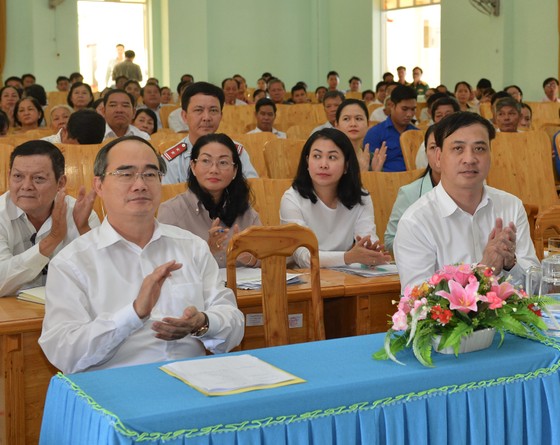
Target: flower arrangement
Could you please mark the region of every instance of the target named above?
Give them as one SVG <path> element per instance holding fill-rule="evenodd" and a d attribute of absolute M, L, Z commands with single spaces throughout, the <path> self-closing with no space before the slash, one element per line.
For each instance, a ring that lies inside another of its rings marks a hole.
<path fill-rule="evenodd" d="M 541 317 L 541 309 L 547 310 L 545 305 L 553 303 L 552 299 L 544 296 L 530 296 L 522 289 L 516 289 L 505 277 L 497 278 L 491 268 L 481 265 L 459 264 L 445 267 L 436 273 L 426 282 L 411 288 L 407 286 L 398 304 L 398 310 L 392 317 L 392 327 L 387 331 L 384 347 L 373 356 L 377 359 L 390 359 L 402 365 L 394 355 L 405 348 L 411 347 L 416 358 L 423 366 L 433 366 L 432 360 L 433 340 L 436 336 L 441 336 L 437 351 L 452 347 L 456 356 L 458 354 L 462 339 L 481 329 L 493 328 L 501 334 L 500 346 L 506 332 L 530 338 L 538 338 L 547 327 Z"/>

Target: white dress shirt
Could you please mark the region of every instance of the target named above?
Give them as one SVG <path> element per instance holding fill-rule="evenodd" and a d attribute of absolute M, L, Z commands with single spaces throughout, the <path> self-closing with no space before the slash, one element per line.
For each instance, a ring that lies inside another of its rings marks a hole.
<path fill-rule="evenodd" d="M 148 141 L 151 139 L 149 134 L 143 131 L 132 125 L 129 125 L 128 129 L 124 136 L 132 136 L 130 135 L 138 136 Z M 116 138 L 118 137 L 107 123 L 106 125 L 106 129 L 104 137 L 104 139 L 111 138 Z"/>
<path fill-rule="evenodd" d="M 271 133 L 275 135 L 279 138 L 281 138 L 286 139 L 287 137 L 286 133 L 278 130 L 274 128 L 273 127 Z M 251 134 L 262 133 L 263 131 L 257 127 L 256 128 L 248 132 L 247 133 L 247 134 Z"/>
<path fill-rule="evenodd" d="M 61 252 L 50 265 L 46 288 L 46 311 L 41 338 L 39 342 L 48 359 L 59 369 L 67 373 L 148 363 L 205 355 L 205 347 L 215 353 L 226 352 L 239 344 L 244 334 L 244 315 L 238 310 L 233 292 L 219 281 L 217 264 L 210 252 L 207 243 L 200 238 L 182 229 L 155 222 L 155 230 L 149 243 L 143 248 L 126 240 L 115 231 L 106 218 L 100 227 L 89 232 Z M 180 318 L 187 306 L 194 306 L 208 315 L 209 331 L 200 339 L 189 336 L 173 341 L 159 340 L 151 328 L 153 320 L 167 316 Z M 132 307 L 145 277 L 157 267 L 171 260 L 176 260 L 183 265 L 164 281 L 159 299 L 149 319 L 140 319 Z"/>
<path fill-rule="evenodd" d="M 503 273 L 512 275 L 514 284 L 524 284 L 525 271 L 531 266 L 539 266 L 530 236 L 527 216 L 521 201 L 516 197 L 506 192 L 485 186 L 481 201 L 473 216 L 459 208 L 440 183 L 431 191 L 425 194 L 405 211 L 398 224 L 394 245 L 395 258 L 399 272 L 402 290 L 408 285 L 420 284 L 444 266 L 461 262 L 469 264 L 481 261 L 490 233 L 495 226 L 496 217 L 503 218 L 504 228 L 512 221 L 517 229 L 516 240 L 516 252 L 517 264 L 508 272 Z"/>
<path fill-rule="evenodd" d="M 327 122 L 314 128 L 311 132 L 311 135 L 320 130 L 328 128 L 334 128 L 334 127 L 331 123 L 327 121 Z"/>
<path fill-rule="evenodd" d="M 384 107 L 377 107 L 371 114 L 369 120 L 372 121 L 382 122 L 386 120 L 388 116 L 389 115 L 386 115 L 384 111 Z"/>
<path fill-rule="evenodd" d="M 315 234 L 318 240 L 319 248 L 320 267 L 330 267 L 345 266 L 344 255 L 352 246 L 356 237 L 370 235 L 372 241 L 378 240 L 374 219 L 373 204 L 370 196 L 362 196 L 363 205 L 356 205 L 351 209 L 346 208 L 340 201 L 336 208 L 332 209 L 325 205 L 319 198 L 314 205 L 309 199 L 303 198 L 295 189 L 291 188 L 284 193 L 281 201 L 280 212 L 281 224 L 295 223 L 310 228 Z M 299 267 L 310 267 L 309 252 L 306 248 L 300 248 L 295 251 L 293 257 Z"/>
<path fill-rule="evenodd" d="M 168 117 L 168 127 L 175 132 L 189 132 L 189 127 L 184 121 L 182 117 L 182 108 L 180 107 L 171 112 Z"/>
<path fill-rule="evenodd" d="M 39 242 L 50 234 L 52 219 L 50 215 L 38 231 L 34 227 L 23 210 L 16 206 L 10 197 L 10 191 L 0 196 L 0 296 L 11 295 L 21 289 L 45 285 L 46 275 L 42 274 L 43 269 L 50 261 L 49 257 L 43 256 L 39 250 Z M 64 239 L 56 248 L 51 256 L 52 258 L 64 247 L 80 236 L 72 215 L 76 199 L 67 195 L 65 199 L 67 206 L 66 216 L 67 226 L 67 233 Z M 96 213 L 92 212 L 89 218 L 88 225 L 92 228 L 100 224 Z M 35 234 L 34 244 L 30 238 Z"/>

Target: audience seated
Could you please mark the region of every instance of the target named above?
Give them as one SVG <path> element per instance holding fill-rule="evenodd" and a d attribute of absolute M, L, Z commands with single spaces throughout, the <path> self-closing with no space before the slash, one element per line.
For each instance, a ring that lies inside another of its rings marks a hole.
<path fill-rule="evenodd" d="M 323 105 L 327 118 L 327 122 L 313 129 L 311 133 L 312 134 L 322 129 L 329 128 L 334 128 L 336 118 L 336 114 L 337 110 L 340 105 L 345 99 L 344 94 L 339 91 L 327 91 L 323 98 Z"/>
<path fill-rule="evenodd" d="M 279 131 L 273 127 L 276 116 L 276 106 L 272 100 L 265 98 L 258 101 L 255 105 L 255 114 L 257 122 L 257 127 L 246 134 L 251 134 L 263 132 L 271 132 L 279 138 L 287 138 L 286 133 Z"/>
<path fill-rule="evenodd" d="M 92 210 L 95 193 L 86 194 L 83 187 L 77 200 L 65 194 L 66 181 L 64 156 L 57 147 L 46 141 L 33 140 L 16 147 L 10 155 L 9 176 L 9 191 L 0 196 L 0 296 L 12 295 L 17 291 L 23 288 L 45 285 L 47 266 L 51 259 L 73 240 L 93 227 L 99 225 L 98 217 Z"/>
<path fill-rule="evenodd" d="M 158 213 L 158 220 L 163 223 L 173 225 L 189 231 L 207 241 L 210 251 L 222 269 L 226 264 L 226 251 L 229 241 L 233 235 L 248 227 L 261 224 L 258 214 L 251 208 L 249 187 L 239 167 L 241 162 L 234 142 L 226 134 L 209 134 L 199 138 L 193 146 L 188 176 L 188 190 L 172 199 L 161 204 Z M 239 266 L 255 266 L 257 262 L 251 255 L 243 255 L 238 258 Z"/>
<path fill-rule="evenodd" d="M 355 76 L 352 76 L 349 80 L 349 87 L 348 92 L 361 92 L 362 81 L 359 77 Z"/>
<path fill-rule="evenodd" d="M 320 251 L 319 255 L 321 267 L 333 267 L 356 263 L 360 263 L 369 266 L 386 263 L 390 258 L 379 243 L 376 233 L 372 202 L 370 196 L 362 187 L 358 162 L 352 144 L 346 135 L 337 129 L 325 128 L 312 134 L 303 147 L 296 176 L 290 189 L 286 191 L 281 201 L 280 216 L 282 224 L 294 223 L 311 228 L 317 237 Z M 299 267 L 309 267 L 309 251 L 303 247 L 294 252 L 293 258 Z"/>
<path fill-rule="evenodd" d="M 285 87 L 284 83 L 279 79 L 275 78 L 271 78 L 268 82 L 268 88 L 267 90 L 269 98 L 276 104 L 281 104 L 285 103 L 284 99 L 285 91 Z"/>
<path fill-rule="evenodd" d="M 150 138 L 149 134 L 140 130 L 132 125 L 132 121 L 134 114 L 135 101 L 132 95 L 123 90 L 115 89 L 107 93 L 103 98 L 104 108 L 103 112 L 106 123 L 105 139 L 133 135 L 149 140 Z"/>
<path fill-rule="evenodd" d="M 134 80 L 127 80 L 124 85 L 124 91 L 132 95 L 136 104 L 138 103 L 141 96 L 142 89 L 140 84 L 138 81 Z"/>
<path fill-rule="evenodd" d="M 517 132 L 521 116 L 521 105 L 517 100 L 510 96 L 508 96 L 497 100 L 494 105 L 494 121 L 498 132 Z"/>
<path fill-rule="evenodd" d="M 167 173 L 164 179 L 164 184 L 187 182 L 192 147 L 201 136 L 217 132 L 222 116 L 222 110 L 224 103 L 224 94 L 221 88 L 206 82 L 198 82 L 190 85 L 186 88 L 181 98 L 182 118 L 189 127 L 189 134 L 181 142 L 165 151 L 163 157 L 167 165 Z M 242 173 L 246 178 L 258 176 L 250 161 L 249 156 L 240 143 L 236 144 L 241 161 Z"/>
<path fill-rule="evenodd" d="M 148 108 L 138 108 L 131 124 L 140 130 L 145 132 L 150 136 L 157 132 L 159 127 L 156 113 L 152 110 Z"/>
<path fill-rule="evenodd" d="M 106 129 L 106 125 L 105 121 L 101 115 L 91 109 L 82 109 L 71 114 L 66 124 L 54 135 L 41 139 L 55 144 L 57 143 L 70 144 L 98 144 L 102 142 L 104 138 Z"/>
<path fill-rule="evenodd" d="M 304 104 L 309 102 L 309 99 L 307 95 L 307 91 L 305 86 L 301 83 L 298 83 L 292 87 L 291 92 L 291 102 L 294 104 Z"/>
<path fill-rule="evenodd" d="M 402 171 L 406 170 L 400 144 L 400 134 L 405 131 L 414 130 L 419 130 L 410 123 L 415 116 L 416 108 L 416 100 L 417 94 L 412 88 L 402 85 L 398 85 L 391 93 L 391 114 L 386 120 L 369 129 L 364 140 L 364 144 L 369 144 L 369 148 L 372 153 L 377 149 L 381 149 L 384 144 L 386 148 L 387 157 L 382 171 Z"/>
<path fill-rule="evenodd" d="M 468 82 L 464 81 L 459 81 L 455 86 L 454 93 L 458 103 L 461 111 L 465 111 L 478 112 L 478 108 L 472 104 L 473 91 L 471 86 Z"/>
<path fill-rule="evenodd" d="M 558 90 L 559 84 L 558 79 L 553 77 L 549 77 L 543 81 L 543 88 L 545 95 L 542 102 L 560 102 L 560 98 L 558 96 Z"/>
<path fill-rule="evenodd" d="M 206 242 L 187 231 L 156 222 L 155 217 L 161 194 L 161 175 L 165 173 L 165 164 L 148 142 L 136 135 L 113 140 L 100 150 L 95 161 L 94 189 L 102 199 L 107 215 L 101 226 L 91 231 L 60 253 L 50 265 L 46 293 L 46 309 L 40 345 L 51 363 L 65 373 L 69 373 L 186 358 L 206 355 L 206 349 L 214 353 L 226 352 L 239 344 L 244 333 L 244 319 L 236 304 L 233 292 L 220 281 L 217 264 L 213 259 Z M 129 199 L 132 195 L 143 199 Z"/>
<path fill-rule="evenodd" d="M 150 110 L 155 114 L 156 118 L 157 128 L 161 128 L 163 127 L 160 115 L 160 110 L 162 106 L 161 101 L 161 91 L 158 85 L 153 83 L 149 83 L 141 90 L 141 94 L 143 105 L 138 106 L 137 109 L 146 108 Z"/>
<path fill-rule="evenodd" d="M 93 104 L 94 100 L 93 93 L 91 89 L 90 85 L 80 82 L 75 82 L 71 84 L 67 99 L 68 105 L 76 111 L 80 109 L 87 108 L 91 108 Z"/>
<path fill-rule="evenodd" d="M 6 85 L 0 89 L 0 109 L 7 114 L 11 127 L 13 127 L 15 123 L 14 120 L 14 114 L 16 103 L 21 99 L 21 94 L 19 90 L 14 86 Z"/>
<path fill-rule="evenodd" d="M 50 127 L 54 132 L 58 132 L 61 128 L 65 127 L 73 111 L 68 105 L 61 104 L 63 105 L 57 105 L 52 108 L 50 112 Z"/>
<path fill-rule="evenodd" d="M 227 105 L 247 105 L 245 101 L 238 99 L 239 87 L 239 83 L 236 79 L 232 78 L 227 78 L 222 81 L 222 89 L 224 93 L 225 103 Z"/>
<path fill-rule="evenodd" d="M 44 112 L 42 107 L 36 98 L 32 97 L 26 97 L 19 100 L 14 107 L 14 130 L 17 132 L 25 132 L 31 130 L 38 129 L 43 121 L 44 117 Z"/>
<path fill-rule="evenodd" d="M 514 284 L 523 284 L 525 271 L 531 266 L 537 266 L 538 262 L 529 232 L 529 226 L 523 204 L 517 197 L 484 185 L 491 163 L 490 142 L 495 137 L 495 130 L 489 121 L 476 114 L 460 112 L 451 114 L 438 123 L 435 130 L 436 164 L 441 170 L 441 181 L 434 189 L 423 196 L 406 210 L 398 224 L 394 245 L 395 257 L 403 290 L 408 286 L 419 284 L 446 265 L 460 263 L 481 263 L 492 268 L 496 275 L 508 274 L 512 276 Z"/>

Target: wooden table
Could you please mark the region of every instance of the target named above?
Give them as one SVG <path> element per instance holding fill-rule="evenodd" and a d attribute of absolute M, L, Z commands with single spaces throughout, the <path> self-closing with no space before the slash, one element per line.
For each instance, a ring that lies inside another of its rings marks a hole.
<path fill-rule="evenodd" d="M 58 371 L 47 360 L 37 342 L 41 333 L 44 310 L 44 305 L 19 301 L 14 297 L 0 298 L 0 445 L 18 445 L 38 443 L 45 397 L 50 379 Z"/>
<path fill-rule="evenodd" d="M 20 301 L 13 297 L 0 297 L 0 445 L 34 444 L 38 442 L 45 396 L 50 379 L 57 371 L 47 360 L 37 342 L 41 332 L 45 306 Z M 324 313 L 327 338 L 337 338 L 385 331 L 387 327 L 387 314 L 394 312 L 390 302 L 398 298 L 400 287 L 398 276 L 365 278 L 321 268 L 321 293 L 324 300 Z M 307 277 L 304 273 L 302 284 L 288 286 L 289 310 L 293 317 L 294 328 L 290 329 L 291 341 L 295 343 L 305 342 L 310 335 L 308 319 L 310 299 L 310 288 Z M 262 313 L 260 291 L 238 291 L 238 304 L 248 321 L 243 342 L 240 349 L 256 349 L 264 346 L 264 334 L 262 325 L 257 324 Z"/>

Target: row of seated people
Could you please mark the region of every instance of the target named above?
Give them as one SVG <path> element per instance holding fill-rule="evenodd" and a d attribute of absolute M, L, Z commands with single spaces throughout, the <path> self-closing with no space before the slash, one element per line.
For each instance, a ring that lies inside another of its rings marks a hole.
<path fill-rule="evenodd" d="M 153 223 L 161 192 L 160 178 L 168 167 L 142 138 L 133 136 L 108 143 L 98 154 L 94 167 L 96 192 L 103 200 L 107 215 L 102 225 L 58 253 L 63 246 L 100 223 L 91 211 L 94 196 L 81 191 L 76 202 L 65 195 L 64 161 L 61 153 L 46 142 L 31 141 L 15 149 L 10 170 L 10 194 L 4 194 L 5 240 L 12 240 L 10 258 L 3 259 L 10 294 L 22 285 L 15 282 L 23 277 L 42 282 L 44 268 L 55 251 L 57 255 L 49 265 L 47 288 L 47 312 L 41 344 L 50 360 L 62 370 L 77 371 L 203 353 L 202 344 L 219 353 L 238 344 L 243 326 L 230 294 L 216 282 L 218 262 L 222 261 L 227 240 L 245 225 L 259 224 L 258 215 L 249 207 L 248 188 L 241 173 L 244 166 L 234 142 L 223 134 L 202 135 L 193 145 L 187 174 L 189 190 L 162 205 L 158 217 L 162 222 L 185 226 L 205 239 Z M 528 266 L 537 264 L 522 203 L 512 196 L 483 185 L 490 166 L 490 143 L 495 129 L 484 119 L 471 113 L 455 113 L 442 120 L 435 129 L 436 153 L 442 182 L 406 211 L 398 224 L 394 250 L 403 286 L 418 282 L 446 264 L 458 262 L 482 262 L 493 267 L 497 275 L 506 270 L 518 281 Z M 311 227 L 319 240 L 321 265 L 328 266 L 356 263 L 372 266 L 387 262 L 392 258 L 377 239 L 372 201 L 362 189 L 359 160 L 349 139 L 337 129 L 323 129 L 315 133 L 304 145 L 293 186 L 284 195 L 280 207 L 281 223 L 294 222 Z M 293 257 L 299 266 L 308 266 L 307 252 L 298 250 Z M 256 260 L 249 255 L 239 258 L 242 265 L 256 266 Z M 145 321 L 155 312 L 164 318 L 146 326 Z M 156 340 L 180 341 L 171 349 Z M 145 355 L 135 355 L 145 341 L 149 347 Z M 455 206 L 450 223 L 444 218 L 450 206 Z M 175 291 L 183 297 L 178 304 L 171 297 Z M 464 230 L 474 219 L 477 230 Z M 413 212 L 430 212 L 417 219 Z M 57 160 L 44 155 L 51 152 Z M 209 254 L 218 261 L 208 261 Z"/>

